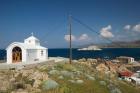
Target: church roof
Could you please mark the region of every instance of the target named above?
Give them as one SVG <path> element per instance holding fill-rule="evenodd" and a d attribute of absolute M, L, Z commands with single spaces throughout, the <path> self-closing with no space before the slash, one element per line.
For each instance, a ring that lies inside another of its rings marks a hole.
<path fill-rule="evenodd" d="M 33 36 L 31 36 L 24 40 L 32 40 L 39 41 L 39 39 L 38 39 L 32 35 Z"/>
<path fill-rule="evenodd" d="M 27 49 L 46 49 L 46 48 L 42 46 L 38 46 L 30 45 L 23 43 L 19 43 Z"/>
<path fill-rule="evenodd" d="M 43 47 L 39 45 L 40 46 L 31 45 L 19 42 L 14 42 L 7 47 L 8 48 L 10 46 L 15 45 L 19 46 L 17 45 L 24 47 L 26 49 L 48 49 L 44 47 Z"/>

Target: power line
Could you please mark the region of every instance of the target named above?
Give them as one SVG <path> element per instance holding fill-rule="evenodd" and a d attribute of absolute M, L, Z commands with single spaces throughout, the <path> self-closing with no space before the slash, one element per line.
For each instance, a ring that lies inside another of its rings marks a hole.
<path fill-rule="evenodd" d="M 77 19 L 77 18 L 73 17 L 72 15 L 71 17 L 75 21 L 84 26 L 85 28 L 89 29 L 91 32 L 93 32 L 97 34 L 100 35 L 100 33 L 97 31 L 95 29 L 91 28 L 90 26 Z M 112 43 L 112 40 L 108 39 L 108 38 L 106 38 L 106 37 L 102 36 L 103 38 Z M 122 46 L 120 44 L 115 44 L 116 45 Z M 114 44 L 114 43 L 113 44 Z"/>

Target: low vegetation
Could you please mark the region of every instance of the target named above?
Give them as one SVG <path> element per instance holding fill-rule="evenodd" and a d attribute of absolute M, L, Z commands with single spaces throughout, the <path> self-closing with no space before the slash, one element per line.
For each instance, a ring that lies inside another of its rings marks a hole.
<path fill-rule="evenodd" d="M 51 66 L 45 65 L 41 65 L 31 69 L 25 70 L 25 69 L 16 71 L 18 70 L 0 71 L 0 73 L 4 76 L 3 78 L 2 77 L 2 75 L 1 76 L 0 80 L 3 79 L 3 80 L 3 81 L 0 82 L 5 82 L 7 83 L 3 84 L 1 83 L 0 86 L 7 86 L 6 85 L 8 86 L 4 88 L 0 88 L 0 93 L 23 93 L 21 92 L 28 93 L 140 93 L 138 88 L 134 87 L 123 81 L 117 79 L 111 79 L 108 77 L 107 76 L 105 77 L 97 72 L 96 68 L 91 67 L 77 63 L 70 64 L 66 63 L 58 63 Z M 5 77 L 6 77 L 5 80 L 4 78 Z"/>

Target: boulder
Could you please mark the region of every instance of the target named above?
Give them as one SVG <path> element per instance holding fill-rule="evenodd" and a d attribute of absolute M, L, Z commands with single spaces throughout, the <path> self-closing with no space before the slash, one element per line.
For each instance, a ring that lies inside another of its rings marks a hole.
<path fill-rule="evenodd" d="M 98 71 L 103 72 L 107 72 L 109 69 L 104 63 L 102 63 L 100 64 L 96 67 L 97 72 Z"/>
<path fill-rule="evenodd" d="M 109 92 L 112 93 L 123 93 L 119 90 L 121 89 L 115 88 Z"/>
<path fill-rule="evenodd" d="M 77 80 L 76 82 L 77 84 L 81 84 L 85 82 L 82 80 Z"/>
<path fill-rule="evenodd" d="M 49 79 L 45 81 L 44 81 L 42 85 L 42 89 L 45 90 L 55 89 L 59 87 L 59 85 L 56 81 Z"/>
<path fill-rule="evenodd" d="M 27 77 L 34 72 L 31 68 L 30 70 L 24 70 L 20 71 L 22 72 L 22 77 Z"/>
<path fill-rule="evenodd" d="M 58 79 L 64 79 L 64 77 L 63 76 L 59 76 Z"/>
<path fill-rule="evenodd" d="M 6 91 L 10 86 L 10 82 L 6 81 L 8 80 L 3 80 L 2 82 L 1 80 L 0 87 L 1 92 L 2 91 Z"/>
<path fill-rule="evenodd" d="M 69 82 L 73 83 L 77 82 L 74 80 L 68 80 Z"/>
<path fill-rule="evenodd" d="M 84 76 L 89 80 L 93 80 L 94 82 L 95 79 L 96 78 L 91 76 L 87 74 Z"/>
<path fill-rule="evenodd" d="M 41 80 L 35 80 L 34 85 L 33 83 L 33 88 L 39 88 L 39 87 L 41 84 L 42 83 Z"/>
<path fill-rule="evenodd" d="M 106 82 L 104 81 L 99 81 L 100 85 L 106 86 Z"/>
<path fill-rule="evenodd" d="M 16 79 L 15 78 L 11 78 L 10 81 L 12 83 L 16 81 Z"/>
<path fill-rule="evenodd" d="M 18 89 L 18 90 L 13 91 L 10 93 L 30 93 L 26 90 L 22 89 Z"/>
<path fill-rule="evenodd" d="M 65 77 L 73 77 L 75 75 L 71 72 L 67 71 L 63 70 L 65 71 L 61 71 L 61 74 Z"/>
<path fill-rule="evenodd" d="M 48 79 L 48 74 L 44 72 L 41 72 L 37 71 L 35 72 L 28 77 L 30 79 L 39 80 L 43 80 L 43 81 Z"/>
<path fill-rule="evenodd" d="M 32 91 L 32 85 L 30 84 L 25 84 L 25 87 L 28 91 Z"/>
<path fill-rule="evenodd" d="M 61 73 L 57 70 L 52 70 L 48 72 L 50 75 L 59 75 Z"/>

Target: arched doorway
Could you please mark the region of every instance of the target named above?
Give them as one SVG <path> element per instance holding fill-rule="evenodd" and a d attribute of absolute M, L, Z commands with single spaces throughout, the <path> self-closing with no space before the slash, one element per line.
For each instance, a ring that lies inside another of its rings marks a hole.
<path fill-rule="evenodd" d="M 21 48 L 16 46 L 16 47 L 13 48 L 12 53 L 12 62 L 15 63 L 23 61 L 22 60 L 22 52 Z"/>

